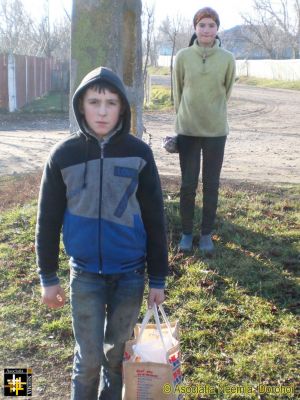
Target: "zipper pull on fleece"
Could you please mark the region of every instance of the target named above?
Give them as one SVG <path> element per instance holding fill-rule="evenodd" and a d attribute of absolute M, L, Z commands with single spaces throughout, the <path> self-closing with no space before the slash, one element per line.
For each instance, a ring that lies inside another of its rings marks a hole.
<path fill-rule="evenodd" d="M 205 54 L 207 53 L 203 53 L 202 59 L 203 63 L 204 64 L 205 64 L 207 55 Z"/>
<path fill-rule="evenodd" d="M 101 159 L 103 159 L 104 155 L 104 148 L 105 144 L 103 140 L 100 144 L 100 149 Z"/>

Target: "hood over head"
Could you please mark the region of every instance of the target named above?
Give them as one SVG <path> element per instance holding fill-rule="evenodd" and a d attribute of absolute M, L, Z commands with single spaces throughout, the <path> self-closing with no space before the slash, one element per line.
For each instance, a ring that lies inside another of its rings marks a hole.
<path fill-rule="evenodd" d="M 79 99 L 87 89 L 89 87 L 99 83 L 107 83 L 115 88 L 120 96 L 122 100 L 124 108 L 125 108 L 121 118 L 122 122 L 122 131 L 127 133 L 130 131 L 131 115 L 130 105 L 127 96 L 125 87 L 123 83 L 116 73 L 115 73 L 109 68 L 100 66 L 87 74 L 83 79 L 74 93 L 72 101 L 74 114 L 81 131 L 87 134 L 83 116 L 79 108 Z"/>

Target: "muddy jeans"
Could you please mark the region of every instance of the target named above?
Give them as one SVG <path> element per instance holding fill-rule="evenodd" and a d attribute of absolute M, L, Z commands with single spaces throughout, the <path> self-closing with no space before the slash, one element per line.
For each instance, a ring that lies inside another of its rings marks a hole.
<path fill-rule="evenodd" d="M 130 338 L 139 315 L 144 289 L 144 268 L 135 271 L 121 274 L 103 276 L 92 273 L 72 270 L 70 283 L 73 331 L 75 339 L 74 361 L 72 379 L 72 400 L 121 400 L 122 382 L 122 362 L 125 342 Z"/>
<path fill-rule="evenodd" d="M 183 135 L 178 135 L 178 145 L 182 180 L 180 192 L 180 210 L 182 226 L 182 232 L 189 235 L 193 230 L 193 223 L 195 204 L 196 189 L 197 189 L 200 171 L 201 153 L 203 158 L 202 165 L 203 202 L 201 233 L 208 234 L 212 231 L 217 209 L 219 184 L 221 169 L 222 168 L 226 136 L 209 138 L 210 137 L 195 137 Z"/>

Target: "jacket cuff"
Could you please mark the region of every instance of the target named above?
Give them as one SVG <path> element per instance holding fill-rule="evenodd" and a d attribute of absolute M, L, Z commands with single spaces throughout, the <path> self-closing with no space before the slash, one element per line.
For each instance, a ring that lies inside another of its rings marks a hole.
<path fill-rule="evenodd" d="M 40 274 L 40 283 L 42 287 L 54 286 L 55 285 L 59 284 L 59 279 L 56 273 L 48 275 Z"/>
<path fill-rule="evenodd" d="M 149 275 L 149 287 L 152 288 L 160 289 L 164 289 L 166 285 L 166 277 L 160 277 Z"/>

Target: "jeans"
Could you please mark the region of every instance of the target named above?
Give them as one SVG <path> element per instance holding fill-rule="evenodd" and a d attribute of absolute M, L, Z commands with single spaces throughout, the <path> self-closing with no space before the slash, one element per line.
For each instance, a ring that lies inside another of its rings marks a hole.
<path fill-rule="evenodd" d="M 121 400 L 122 384 L 122 364 L 125 342 L 132 337 L 133 330 L 138 318 L 143 297 L 144 287 L 144 268 L 131 272 L 106 276 L 75 270 L 71 271 L 70 289 L 72 314 L 72 320 L 75 342 L 71 400 Z"/>
<path fill-rule="evenodd" d="M 193 230 L 193 223 L 195 204 L 195 199 L 200 171 L 201 153 L 203 158 L 202 165 L 203 201 L 201 233 L 205 235 L 211 233 L 215 219 L 217 207 L 220 176 L 223 161 L 226 138 L 226 136 L 216 137 L 195 137 L 183 135 L 178 135 L 178 146 L 182 179 L 180 193 L 180 211 L 183 234 L 191 234 Z"/>

